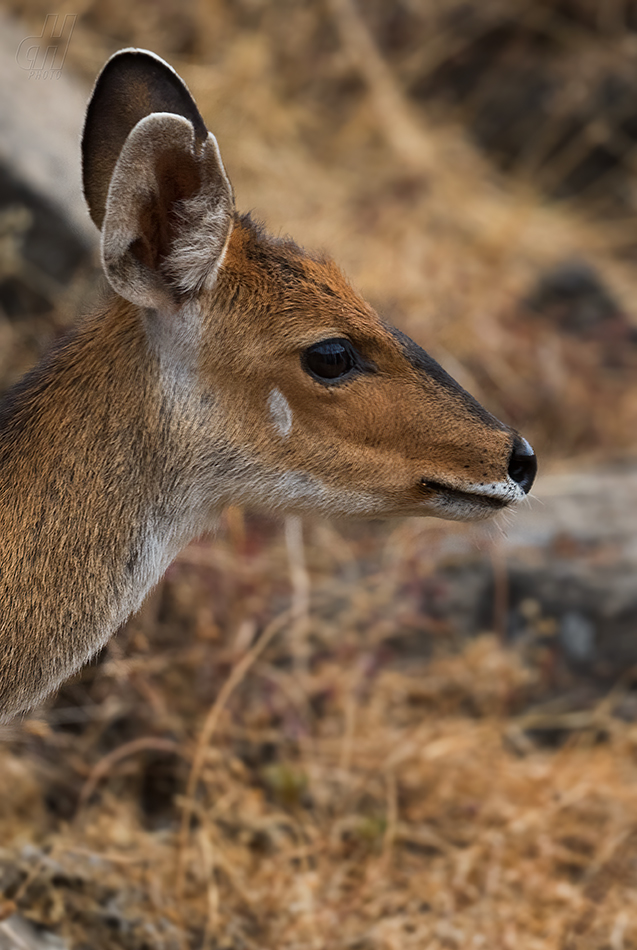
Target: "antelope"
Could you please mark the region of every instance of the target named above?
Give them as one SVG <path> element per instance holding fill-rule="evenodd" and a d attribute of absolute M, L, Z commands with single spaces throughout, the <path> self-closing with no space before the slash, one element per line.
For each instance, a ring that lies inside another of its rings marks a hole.
<path fill-rule="evenodd" d="M 124 49 L 109 59 L 98 78 L 87 109 L 82 144 L 84 192 L 91 217 L 101 232 L 101 258 L 109 289 L 100 309 L 80 321 L 1 401 L 0 413 L 0 722 L 30 709 L 93 656 L 137 608 L 178 552 L 191 540 L 211 528 L 229 503 L 281 512 L 352 518 L 427 515 L 460 520 L 481 519 L 512 505 L 527 495 L 537 471 L 534 451 L 518 433 L 492 416 L 413 341 L 380 319 L 329 259 L 307 253 L 291 241 L 271 238 L 247 216 L 239 216 L 215 137 L 209 132 L 185 84 L 167 63 L 146 50 Z"/>

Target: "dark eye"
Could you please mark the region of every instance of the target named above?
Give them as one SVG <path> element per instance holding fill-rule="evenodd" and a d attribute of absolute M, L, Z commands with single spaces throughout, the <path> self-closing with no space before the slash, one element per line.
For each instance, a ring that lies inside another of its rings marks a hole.
<path fill-rule="evenodd" d="M 304 367 L 311 374 L 323 380 L 335 380 L 348 374 L 356 365 L 356 354 L 348 339 L 336 338 L 323 341 L 308 348 L 304 353 L 302 358 Z"/>

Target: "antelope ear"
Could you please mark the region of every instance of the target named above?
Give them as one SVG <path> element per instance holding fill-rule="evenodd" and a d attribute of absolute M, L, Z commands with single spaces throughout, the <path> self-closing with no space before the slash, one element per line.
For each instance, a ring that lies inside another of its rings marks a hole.
<path fill-rule="evenodd" d="M 184 297 L 198 291 L 206 280 L 213 278 L 221 263 L 234 220 L 234 205 L 232 189 L 225 173 L 215 138 L 210 133 L 202 145 L 198 145 L 195 129 L 189 120 L 175 114 L 155 113 L 141 120 L 128 135 L 116 163 L 109 186 L 102 228 L 102 256 L 105 273 L 113 288 L 127 300 L 144 307 L 173 310 Z"/>
<path fill-rule="evenodd" d="M 124 297 L 144 307 L 174 307 L 184 294 L 193 293 L 219 267 L 235 215 L 232 189 L 225 173 L 215 138 L 207 130 L 189 90 L 170 66 L 150 52 L 129 49 L 120 51 L 109 60 L 97 80 L 87 111 L 82 143 L 84 192 L 93 220 L 102 231 L 102 255 L 105 272 L 113 288 Z"/>
<path fill-rule="evenodd" d="M 141 119 L 153 113 L 171 113 L 183 116 L 192 124 L 198 146 L 207 140 L 208 132 L 189 90 L 174 70 L 155 54 L 144 50 L 124 49 L 113 55 L 106 64 L 97 79 L 87 110 L 82 140 L 82 159 L 84 192 L 91 216 L 98 228 L 102 228 L 109 186 L 118 157 L 129 134 Z"/>

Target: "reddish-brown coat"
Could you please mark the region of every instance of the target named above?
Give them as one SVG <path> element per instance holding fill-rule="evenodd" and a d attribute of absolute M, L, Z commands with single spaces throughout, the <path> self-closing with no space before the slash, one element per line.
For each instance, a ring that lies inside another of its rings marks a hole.
<path fill-rule="evenodd" d="M 114 290 L 101 310 L 86 319 L 0 404 L 0 720 L 29 708 L 91 657 L 136 608 L 182 546 L 212 525 L 229 502 L 282 511 L 358 517 L 431 514 L 451 518 L 482 518 L 524 496 L 534 477 L 534 460 L 529 445 L 483 409 L 410 340 L 382 322 L 331 261 L 310 256 L 293 243 L 275 240 L 234 212 L 234 197 L 216 146 L 181 79 L 152 54 L 126 50 L 108 61 L 89 106 L 83 149 L 86 194 L 92 216 L 101 229 L 104 270 Z M 324 378 L 311 371 L 309 348 L 333 339 L 344 340 L 356 359 L 339 378 Z"/>

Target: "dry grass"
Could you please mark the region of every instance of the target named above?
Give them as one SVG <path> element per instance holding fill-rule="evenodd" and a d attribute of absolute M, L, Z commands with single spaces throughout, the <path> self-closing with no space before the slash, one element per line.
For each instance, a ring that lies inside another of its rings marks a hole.
<path fill-rule="evenodd" d="M 486 633 L 457 654 L 452 631 L 431 622 L 423 608 L 423 580 L 435 576 L 436 534 L 413 522 L 370 537 L 343 536 L 321 525 L 310 529 L 308 560 L 309 614 L 294 608 L 295 574 L 285 564 L 298 553 L 272 524 L 243 522 L 235 511 L 214 545 L 198 545 L 185 553 L 127 631 L 77 683 L 66 687 L 49 712 L 12 728 L 0 753 L 4 795 L 0 821 L 0 887 L 19 912 L 64 936 L 71 947 L 114 948 L 404 948 L 637 947 L 637 916 L 634 912 L 637 790 L 636 726 L 613 717 L 614 700 L 577 717 L 552 715 L 562 740 L 552 749 L 535 742 L 527 709 L 551 688 L 540 666 L 529 666 Z"/>
<path fill-rule="evenodd" d="M 498 948 L 626 950 L 637 946 L 635 888 L 636 726 L 613 715 L 613 702 L 589 705 L 580 717 L 553 716 L 556 745 L 540 743 L 527 710 L 556 689 L 548 664 L 509 652 L 488 630 L 462 649 L 456 630 L 431 607 L 442 528 L 413 524 L 344 530 L 312 525 L 303 546 L 296 521 L 282 528 L 230 511 L 217 539 L 186 550 L 137 618 L 47 711 L 6 731 L 0 761 L 0 919 L 19 913 L 64 936 L 71 948 L 323 950 Z M 406 328 L 482 399 L 552 456 L 634 452 L 637 409 L 634 350 L 626 333 L 598 337 L 563 333 L 520 303 L 546 268 L 575 257 L 590 261 L 619 301 L 623 331 L 634 325 L 634 276 L 629 265 L 631 219 L 601 223 L 574 206 L 547 204 L 551 166 L 528 153 L 511 179 L 500 174 L 470 145 L 462 127 L 486 86 L 436 120 L 412 90 L 508 14 L 510 3 L 485 2 L 469 36 L 453 30 L 454 2 L 402 5 L 420 16 L 410 52 L 393 45 L 384 25 L 389 6 L 375 2 L 362 20 L 349 0 L 302 4 L 171 2 L 141 5 L 87 0 L 58 10 L 80 14 L 67 61 L 90 81 L 112 50 L 139 44 L 164 54 L 185 77 L 217 135 L 241 205 L 310 246 L 327 247 L 388 319 Z M 520 14 L 559 34 L 567 6 L 604 35 L 606 61 L 618 61 L 629 4 L 526 3 Z M 4 324 L 0 362 L 7 376 L 38 347 L 38 323 Z M 601 70 L 579 25 L 570 70 Z M 36 32 L 50 6 L 31 0 L 19 6 Z M 577 157 L 577 142 L 560 153 L 562 176 Z M 64 297 L 59 303 L 59 327 L 69 322 Z M 543 148 L 557 136 L 547 119 Z"/>
<path fill-rule="evenodd" d="M 71 947 L 114 948 L 422 948 L 524 947 L 528 948 L 637 947 L 637 916 L 634 912 L 637 788 L 636 727 L 612 715 L 619 694 L 577 716 L 552 714 L 551 725 L 561 740 L 551 748 L 537 741 L 527 709 L 552 689 L 542 665 L 529 665 L 485 633 L 458 654 L 452 631 L 426 615 L 422 594 L 440 538 L 414 521 L 367 538 L 315 525 L 307 541 L 309 613 L 294 608 L 295 573 L 285 563 L 298 552 L 272 524 L 242 521 L 236 511 L 215 541 L 188 550 L 122 637 L 45 714 L 12 727 L 0 752 L 3 796 L 0 818 L 0 887 L 11 908 L 66 937 Z"/>

